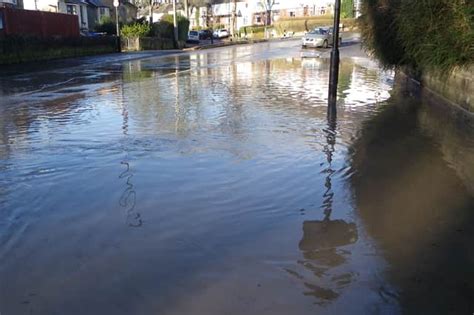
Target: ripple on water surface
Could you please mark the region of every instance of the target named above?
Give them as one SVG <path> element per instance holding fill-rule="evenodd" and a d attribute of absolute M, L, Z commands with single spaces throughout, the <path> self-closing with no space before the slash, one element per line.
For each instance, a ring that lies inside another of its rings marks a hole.
<path fill-rule="evenodd" d="M 77 84 L 62 88 L 52 86 L 27 95 L 8 93 L 8 100 L 0 104 L 0 167 L 2 174 L 0 181 L 0 312 L 15 314 L 26 312 L 42 314 L 188 314 L 264 314 L 347 313 L 348 305 L 353 313 L 396 312 L 412 305 L 404 300 L 403 288 L 416 295 L 417 291 L 389 272 L 403 269 L 403 263 L 392 255 L 397 253 L 409 261 L 410 254 L 396 252 L 399 244 L 379 230 L 373 209 L 397 209 L 378 198 L 368 202 L 362 174 L 373 180 L 381 196 L 399 182 L 377 177 L 368 165 L 383 174 L 385 165 L 393 171 L 402 167 L 387 156 L 400 156 L 406 143 L 416 143 L 435 134 L 427 114 L 406 115 L 411 110 L 396 104 L 392 72 L 383 71 L 366 59 L 344 59 L 341 64 L 338 121 L 326 121 L 328 60 L 323 58 L 299 58 L 293 41 L 277 43 L 221 49 L 205 52 L 136 60 L 114 66 L 110 72 L 102 66 L 93 82 L 81 83 L 84 75 L 93 77 L 91 70 L 78 73 Z M 422 149 L 435 157 L 439 177 L 448 178 L 450 185 L 463 187 L 452 169 L 463 163 L 444 142 L 429 141 Z M 467 204 L 471 197 L 462 189 L 457 204 L 441 203 L 450 209 Z M 401 139 L 391 137 L 385 120 L 405 123 L 389 127 L 400 131 Z M 401 189 L 400 204 L 408 199 Z M 452 168 L 443 168 L 449 159 Z M 456 136 L 444 133 L 442 139 Z M 387 133 L 387 142 L 379 136 Z"/>

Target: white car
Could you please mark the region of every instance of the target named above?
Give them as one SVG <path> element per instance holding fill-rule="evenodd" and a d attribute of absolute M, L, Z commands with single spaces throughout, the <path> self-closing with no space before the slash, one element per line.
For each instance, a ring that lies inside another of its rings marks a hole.
<path fill-rule="evenodd" d="M 327 28 L 319 27 L 308 33 L 303 36 L 302 41 L 302 48 L 311 47 L 321 47 L 326 48 L 333 45 L 333 35 L 332 28 Z M 342 44 L 342 39 L 339 37 L 339 44 Z"/>
<path fill-rule="evenodd" d="M 225 29 L 217 29 L 219 30 L 215 30 L 213 33 L 214 38 L 224 38 L 229 36 L 229 32 Z"/>
<path fill-rule="evenodd" d="M 188 41 L 191 42 L 199 42 L 199 32 L 197 31 L 189 31 L 188 36 Z"/>

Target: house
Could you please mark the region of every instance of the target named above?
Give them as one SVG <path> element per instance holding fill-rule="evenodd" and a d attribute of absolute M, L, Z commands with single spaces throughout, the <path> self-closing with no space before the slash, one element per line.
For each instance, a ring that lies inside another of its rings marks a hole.
<path fill-rule="evenodd" d="M 267 15 L 270 10 L 271 21 L 276 21 L 281 18 L 298 17 L 324 15 L 332 12 L 332 0 L 301 0 L 297 3 L 292 0 L 280 0 L 276 1 L 270 0 L 247 0 L 245 1 L 220 3 L 212 5 L 212 14 L 213 24 L 223 24 L 227 28 L 232 29 L 231 25 L 233 21 L 232 17 L 235 11 L 235 26 L 238 31 L 242 26 L 259 25 L 265 25 L 268 20 Z"/>
<path fill-rule="evenodd" d="M 24 0 L 24 9 L 29 10 L 44 11 L 48 12 L 65 13 L 74 15 L 78 15 L 79 27 L 82 30 L 88 30 L 89 28 L 88 14 L 87 14 L 89 3 L 84 0 Z"/>
<path fill-rule="evenodd" d="M 89 4 L 84 0 L 64 0 L 64 2 L 58 2 L 59 12 L 64 13 L 76 15 L 78 16 L 80 30 L 85 31 L 89 30 L 89 21 L 87 11 Z M 25 0 L 30 1 L 32 0 Z"/>
<path fill-rule="evenodd" d="M 0 8 L 3 7 L 11 8 L 22 9 L 23 7 L 23 1 L 21 0 L 0 0 Z"/>
<path fill-rule="evenodd" d="M 118 12 L 119 17 L 119 21 L 123 23 L 129 23 L 133 21 L 137 18 L 138 7 L 132 2 L 129 0 L 119 0 L 120 4 L 117 10 Z M 110 8 L 110 16 L 115 22 L 115 8 L 113 5 L 113 0 L 99 0 L 103 3 L 102 4 Z"/>
<path fill-rule="evenodd" d="M 88 26 L 89 29 L 93 30 L 97 24 L 104 20 L 104 19 L 111 18 L 111 12 L 112 8 L 111 8 L 105 4 L 102 0 L 87 0 L 88 4 L 87 8 Z"/>

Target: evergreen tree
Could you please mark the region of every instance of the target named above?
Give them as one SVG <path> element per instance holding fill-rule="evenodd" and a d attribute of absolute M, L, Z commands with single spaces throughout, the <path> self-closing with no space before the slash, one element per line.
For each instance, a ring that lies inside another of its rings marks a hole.
<path fill-rule="evenodd" d="M 342 0 L 341 9 L 341 17 L 344 18 L 353 18 L 354 16 L 354 0 Z"/>

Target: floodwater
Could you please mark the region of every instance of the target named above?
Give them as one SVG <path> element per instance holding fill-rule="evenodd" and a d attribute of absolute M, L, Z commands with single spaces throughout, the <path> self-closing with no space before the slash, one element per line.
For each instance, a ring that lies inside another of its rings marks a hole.
<path fill-rule="evenodd" d="M 296 41 L 288 41 L 66 68 L 0 77 L 0 314 L 426 314 L 472 314 L 474 304 L 474 127 L 447 117 L 444 110 L 428 105 L 399 86 L 393 72 L 381 70 L 375 62 L 363 57 L 342 59 L 340 72 L 338 120 L 326 120 L 328 59 L 302 54 Z"/>

